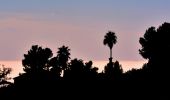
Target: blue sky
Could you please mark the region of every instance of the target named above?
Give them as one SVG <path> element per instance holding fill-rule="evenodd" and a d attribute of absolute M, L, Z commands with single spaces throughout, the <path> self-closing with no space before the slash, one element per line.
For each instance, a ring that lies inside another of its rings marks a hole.
<path fill-rule="evenodd" d="M 114 46 L 113 51 L 113 55 L 115 59 L 120 60 L 142 60 L 142 57 L 138 53 L 138 49 L 141 49 L 138 41 L 140 36 L 142 36 L 147 28 L 151 26 L 155 26 L 157 27 L 164 22 L 170 22 L 170 15 L 169 11 L 170 7 L 170 0 L 0 0 L 0 40 L 0 60 L 19 60 L 23 58 L 23 54 L 34 44 L 38 44 L 44 47 L 48 47 L 53 49 L 55 55 L 57 48 L 64 44 L 69 46 L 71 48 L 72 58 L 81 58 L 87 60 L 107 60 L 109 51 L 107 47 L 103 46 L 102 42 L 104 34 L 109 30 L 113 31 L 117 34 L 118 38 L 118 43 Z"/>
<path fill-rule="evenodd" d="M 0 7 L 1 8 L 0 11 L 9 12 L 49 12 L 49 11 L 51 12 L 57 10 L 64 10 L 73 12 L 76 11 L 80 11 L 79 14 L 80 14 L 82 10 L 85 11 L 94 11 L 92 10 L 98 11 L 102 11 L 106 12 L 106 10 L 109 11 L 113 12 L 126 11 L 132 10 L 136 12 L 133 13 L 137 13 L 140 9 L 141 13 L 145 12 L 147 13 L 151 11 L 157 10 L 158 11 L 164 12 L 168 11 L 170 1 L 166 0 L 144 0 L 104 0 L 11 0 L 1 0 Z"/>

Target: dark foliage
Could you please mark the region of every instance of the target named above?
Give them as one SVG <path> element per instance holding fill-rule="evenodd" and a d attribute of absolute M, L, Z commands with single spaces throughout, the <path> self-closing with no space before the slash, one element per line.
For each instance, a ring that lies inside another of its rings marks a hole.
<path fill-rule="evenodd" d="M 170 67 L 169 59 L 170 55 L 170 34 L 170 23 L 166 23 L 166 22 L 163 24 L 157 29 L 155 27 L 151 27 L 145 32 L 144 37 L 140 38 L 140 41 L 139 41 L 142 46 L 142 49 L 139 50 L 140 54 L 146 59 L 148 59 L 148 62 L 142 70 L 149 72 L 146 77 L 150 77 L 151 79 L 160 80 L 169 80 L 170 73 L 169 75 Z"/>
<path fill-rule="evenodd" d="M 39 45 L 34 45 L 28 52 L 28 54 L 24 54 L 24 60 L 23 58 L 22 63 L 24 67 L 24 68 L 23 70 L 27 73 L 37 73 L 41 72 L 45 70 L 48 70 L 48 66 L 49 68 L 48 64 L 49 60 L 52 56 L 53 55 L 51 50 L 48 48 L 46 48 L 42 49 L 44 48 L 37 46 Z"/>

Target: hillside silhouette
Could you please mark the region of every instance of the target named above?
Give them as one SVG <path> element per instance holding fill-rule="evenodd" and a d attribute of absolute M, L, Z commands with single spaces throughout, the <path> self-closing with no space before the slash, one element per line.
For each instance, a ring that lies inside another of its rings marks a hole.
<path fill-rule="evenodd" d="M 49 48 L 44 48 L 37 45 L 33 45 L 29 51 L 24 55 L 24 59 L 22 61 L 24 73 L 22 73 L 18 76 L 14 78 L 14 83 L 11 83 L 6 80 L 9 78 L 5 77 L 12 71 L 8 68 L 0 69 L 0 97 L 11 98 L 20 98 L 21 96 L 29 98 L 40 97 L 49 97 L 61 98 L 63 99 L 67 97 L 72 98 L 76 98 L 80 97 L 89 99 L 91 96 L 95 98 L 101 96 L 105 99 L 111 98 L 128 99 L 126 98 L 133 99 L 137 98 L 148 99 L 152 99 L 155 97 L 158 99 L 162 100 L 161 97 L 166 99 L 169 97 L 169 93 L 166 91 L 169 91 L 170 71 L 169 59 L 170 55 L 170 23 L 165 22 L 157 28 L 153 27 L 148 28 L 144 34 L 144 36 L 139 39 L 139 43 L 140 43 L 142 47 L 139 51 L 139 53 L 143 58 L 149 61 L 140 69 L 133 69 L 125 73 L 124 73 L 121 65 L 118 60 L 113 61 L 112 50 L 113 46 L 117 43 L 117 37 L 115 33 L 110 31 L 104 36 L 103 44 L 108 46 L 110 50 L 110 55 L 109 60 L 104 69 L 101 73 L 98 72 L 98 68 L 93 66 L 93 61 L 84 62 L 82 59 L 74 58 L 75 59 L 70 58 L 71 53 L 71 49 L 67 46 L 61 46 L 56 53 L 57 53 L 57 56 L 53 56 L 52 50 Z M 126 96 L 120 96 L 122 95 L 128 95 Z M 96 93 L 97 95 L 93 94 Z"/>

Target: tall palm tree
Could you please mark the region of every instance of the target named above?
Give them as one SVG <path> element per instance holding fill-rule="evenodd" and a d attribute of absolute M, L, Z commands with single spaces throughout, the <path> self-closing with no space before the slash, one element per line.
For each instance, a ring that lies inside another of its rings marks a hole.
<path fill-rule="evenodd" d="M 112 62 L 112 50 L 114 43 L 115 45 L 117 41 L 117 37 L 114 32 L 108 31 L 110 32 L 106 33 L 106 35 L 104 37 L 103 44 L 108 46 L 110 49 L 110 56 L 109 61 Z"/>

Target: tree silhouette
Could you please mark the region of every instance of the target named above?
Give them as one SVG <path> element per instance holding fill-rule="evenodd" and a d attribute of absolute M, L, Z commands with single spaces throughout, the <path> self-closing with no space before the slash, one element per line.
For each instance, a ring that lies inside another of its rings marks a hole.
<path fill-rule="evenodd" d="M 79 80 L 77 81 L 82 80 L 95 80 L 97 77 L 98 71 L 97 73 L 98 69 L 99 68 L 93 67 L 92 66 L 93 62 L 91 61 L 87 62 L 84 64 L 83 60 L 75 58 L 76 59 L 71 60 L 71 61 L 68 66 L 67 70 L 64 72 L 66 72 L 64 76 L 65 79 L 70 80 L 70 79 L 73 80 Z"/>
<path fill-rule="evenodd" d="M 106 80 L 113 80 L 114 76 L 114 72 L 113 74 L 114 70 L 114 63 L 113 62 L 109 62 L 104 68 L 104 75 L 106 76 L 104 76 Z"/>
<path fill-rule="evenodd" d="M 121 79 L 122 73 L 123 75 L 123 70 L 121 65 L 120 65 L 118 61 L 117 60 L 114 64 L 113 72 L 115 80 L 117 80 Z"/>
<path fill-rule="evenodd" d="M 40 47 L 37 45 L 33 45 L 32 47 L 28 52 L 28 54 L 24 54 L 24 60 L 23 58 L 22 63 L 24 67 L 23 71 L 24 70 L 26 73 L 30 73 L 32 72 L 34 73 L 39 72 L 45 70 L 47 70 L 49 66 L 48 65 L 49 60 L 52 56 L 53 55 L 51 50 L 48 48 L 44 48 Z"/>
<path fill-rule="evenodd" d="M 58 79 L 61 75 L 62 69 L 60 65 L 59 66 L 59 62 L 58 57 L 54 57 L 50 59 L 49 63 L 50 69 L 51 74 L 52 72 L 52 77 L 55 77 L 53 78 L 58 77 Z"/>
<path fill-rule="evenodd" d="M 51 50 L 48 48 L 43 48 L 37 45 L 33 45 L 30 50 L 29 50 L 27 54 L 24 54 L 24 59 L 22 60 L 23 68 L 24 66 L 23 70 L 27 73 L 23 73 L 18 76 L 20 77 L 15 78 L 16 83 L 21 84 L 23 83 L 21 82 L 25 82 L 25 83 L 29 82 L 33 83 L 37 82 L 38 83 L 42 81 L 50 80 L 51 78 L 50 70 L 51 66 L 49 64 L 51 58 L 53 54 Z"/>
<path fill-rule="evenodd" d="M 106 79 L 109 80 L 120 80 L 123 73 L 123 70 L 121 66 L 117 60 L 114 64 L 114 62 L 110 62 L 106 65 L 108 66 L 105 66 L 104 73 Z"/>
<path fill-rule="evenodd" d="M 139 43 L 140 43 L 142 47 L 139 51 L 139 52 L 142 56 L 144 58 L 148 60 L 148 63 L 144 65 L 142 69 L 137 71 L 135 76 L 139 75 L 140 76 L 135 79 L 139 79 L 142 78 L 146 80 L 147 80 L 147 87 L 153 87 L 152 85 L 154 84 L 159 91 L 157 91 L 157 94 L 161 95 L 159 94 L 167 95 L 167 92 L 164 91 L 169 91 L 169 87 L 170 73 L 169 75 L 170 67 L 169 59 L 170 55 L 170 35 L 169 37 L 170 31 L 170 23 L 165 22 L 156 29 L 155 27 L 151 27 L 147 29 L 143 37 L 140 38 Z M 141 74 L 138 73 L 141 72 Z M 134 76 L 133 74 L 132 76 Z"/>
<path fill-rule="evenodd" d="M 67 79 L 77 80 L 81 80 L 84 78 L 82 77 L 83 75 L 84 64 L 83 60 L 79 59 L 75 59 L 71 60 L 71 61 L 68 66 L 68 70 L 67 68 L 65 75 L 63 76 Z"/>
<path fill-rule="evenodd" d="M 170 31 L 170 23 L 164 22 L 166 23 L 164 23 L 156 29 L 155 27 L 151 27 L 147 30 L 146 31 L 143 37 L 141 37 L 139 41 L 142 46 L 142 49 L 139 50 L 139 53 L 146 59 L 148 59 L 148 63 L 145 65 L 144 69 L 148 72 L 147 70 L 149 70 L 150 74 L 148 77 L 151 76 L 152 79 L 155 78 L 155 80 L 158 79 L 167 79 L 169 75 L 170 64 L 169 63 L 169 59 L 166 59 L 170 57 L 170 41 L 169 37 Z"/>
<path fill-rule="evenodd" d="M 10 79 L 8 76 L 10 74 L 12 70 L 11 68 L 5 68 L 3 64 L 1 67 L 0 65 L 0 88 L 6 86 L 10 85 L 11 83 L 7 81 Z"/>
<path fill-rule="evenodd" d="M 140 81 L 141 83 L 145 81 L 147 79 L 143 76 L 147 73 L 143 73 L 144 70 L 140 69 L 136 69 L 134 68 L 130 70 L 125 73 L 124 72 L 123 78 L 124 80 L 129 81 Z M 146 76 L 147 76 L 147 75 L 146 74 Z"/>
<path fill-rule="evenodd" d="M 108 46 L 110 49 L 110 56 L 109 61 L 112 62 L 112 49 L 114 44 L 116 44 L 117 40 L 117 38 L 114 32 L 108 31 L 110 32 L 106 33 L 106 35 L 104 37 L 103 44 Z"/>
<path fill-rule="evenodd" d="M 155 27 L 150 27 L 148 30 L 147 29 L 143 38 L 139 38 L 141 39 L 139 41 L 142 46 L 142 49 L 139 50 L 140 54 L 146 59 L 147 59 L 151 60 L 154 56 L 156 53 L 157 55 L 156 50 L 158 49 L 157 46 L 159 43 L 157 43 L 161 41 L 158 41 L 159 37 L 158 39 L 159 34 L 156 32 Z"/>
<path fill-rule="evenodd" d="M 139 50 L 140 53 L 144 58 L 149 60 L 150 61 L 158 59 L 161 60 L 163 57 L 168 56 L 169 56 L 170 45 L 169 42 L 170 44 L 169 35 L 170 27 L 170 23 L 166 23 L 165 21 L 165 23 L 161 25 L 158 29 L 155 29 L 155 27 L 151 27 L 147 30 L 146 31 L 143 38 L 142 36 L 139 41 L 142 46 L 142 49 Z"/>
<path fill-rule="evenodd" d="M 13 89 L 12 91 L 13 87 L 13 82 L 12 84 L 9 80 L 13 79 L 12 78 L 8 76 L 11 72 L 13 70 L 10 68 L 8 68 L 3 65 L 0 65 L 0 96 L 1 98 L 5 98 L 8 99 L 13 93 Z"/>
<path fill-rule="evenodd" d="M 95 80 L 97 78 L 98 72 L 98 68 L 97 67 L 93 67 L 93 62 L 91 61 L 87 62 L 86 62 L 84 67 L 84 71 L 85 75 L 84 75 L 86 80 Z"/>
<path fill-rule="evenodd" d="M 57 56 L 59 65 L 63 71 L 64 72 L 68 67 L 68 61 L 70 58 L 70 49 L 68 47 L 64 46 L 63 46 L 59 48 L 58 49 L 58 53 L 57 51 L 58 55 Z"/>

